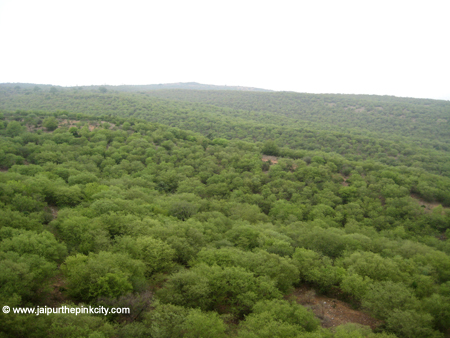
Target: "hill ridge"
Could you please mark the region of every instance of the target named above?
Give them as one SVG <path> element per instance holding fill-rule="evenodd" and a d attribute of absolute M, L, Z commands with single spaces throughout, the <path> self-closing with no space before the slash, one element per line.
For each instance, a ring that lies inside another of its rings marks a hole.
<path fill-rule="evenodd" d="M 196 82 L 176 82 L 172 83 L 147 84 L 143 85 L 110 85 L 106 84 L 100 85 L 96 85 L 64 86 L 48 84 L 22 83 L 0 83 L 0 86 L 5 87 L 16 87 L 18 86 L 24 89 L 32 89 L 35 87 L 39 87 L 48 88 L 53 87 L 64 90 L 69 89 L 74 89 L 74 88 L 94 90 L 103 87 L 109 90 L 114 90 L 127 92 L 142 91 L 148 91 L 164 89 L 176 89 L 199 90 L 224 90 L 247 91 L 268 92 L 272 92 L 272 90 L 246 86 L 238 86 L 204 84 Z"/>

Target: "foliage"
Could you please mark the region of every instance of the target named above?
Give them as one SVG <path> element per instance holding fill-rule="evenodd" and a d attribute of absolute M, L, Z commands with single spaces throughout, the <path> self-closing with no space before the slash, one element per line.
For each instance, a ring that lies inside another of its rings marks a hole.
<path fill-rule="evenodd" d="M 149 236 L 145 236 L 134 238 L 127 236 L 118 238 L 115 246 L 114 251 L 121 252 L 127 252 L 132 258 L 137 259 L 145 263 L 146 267 L 146 275 L 149 276 L 154 273 L 164 271 L 173 266 L 173 261 L 175 257 L 175 250 L 171 248 L 168 244 L 161 240 L 153 238 Z"/>
<path fill-rule="evenodd" d="M 55 117 L 47 117 L 43 122 L 43 126 L 49 131 L 54 131 L 58 126 L 58 122 Z"/>
<path fill-rule="evenodd" d="M 215 312 L 203 312 L 197 309 L 189 309 L 178 306 L 167 304 L 159 305 L 153 310 L 147 314 L 145 322 L 148 326 L 148 331 L 151 336 L 160 338 L 191 337 L 219 337 L 225 337 L 225 326 L 223 322 Z"/>
<path fill-rule="evenodd" d="M 108 252 L 101 252 L 98 254 L 90 254 L 86 256 L 82 254 L 78 254 L 75 256 L 69 256 L 61 268 L 67 278 L 69 294 L 78 299 L 88 301 L 94 300 L 101 296 L 112 297 L 116 297 L 134 290 L 138 290 L 142 285 L 144 278 L 144 264 L 140 261 L 132 259 L 127 254 L 116 254 Z"/>
<path fill-rule="evenodd" d="M 0 301 L 11 306 L 48 305 L 50 285 L 63 292 L 64 299 L 89 305 L 130 306 L 134 314 L 102 317 L 57 318 L 0 314 L 3 336 L 74 336 L 199 337 L 204 336 L 279 337 L 385 337 L 440 337 L 449 328 L 450 266 L 450 193 L 448 148 L 445 142 L 448 136 L 446 104 L 442 102 L 379 97 L 293 94 L 287 93 L 220 93 L 186 92 L 186 100 L 211 103 L 177 101 L 182 92 L 120 93 L 109 88 L 105 93 L 58 88 L 57 92 L 45 86 L 26 95 L 20 90 L 0 87 L 0 92 L 2 111 L 0 131 Z M 283 300 L 303 282 L 319 292 L 352 300 L 353 306 L 365 309 L 385 323 L 378 333 L 350 324 L 331 330 L 320 328 L 313 314 L 295 303 Z M 277 156 L 277 162 L 262 162 L 261 154 Z M 49 132 L 42 121 L 54 121 L 58 128 Z M 34 112 L 8 110 L 17 104 Z M 152 294 L 151 306 L 143 301 L 148 293 Z M 400 117 L 404 124 L 395 123 Z"/>
<path fill-rule="evenodd" d="M 218 311 L 225 310 L 238 315 L 242 315 L 248 313 L 257 300 L 280 298 L 281 294 L 276 288 L 273 281 L 264 276 L 257 277 L 252 273 L 240 267 L 225 267 L 201 265 L 197 265 L 191 269 L 177 273 L 171 276 L 167 282 L 165 288 L 159 291 L 159 296 L 163 302 L 189 307 L 197 307 L 203 310 L 208 311 L 214 310 Z"/>
<path fill-rule="evenodd" d="M 309 337 L 309 335 L 305 335 L 304 333 L 317 331 L 320 322 L 312 313 L 302 306 L 295 303 L 282 300 L 272 300 L 270 301 L 263 301 L 256 303 L 251 314 L 250 313 L 240 325 L 239 337 Z M 323 335 L 311 335 L 310 337 L 320 337 Z"/>
<path fill-rule="evenodd" d="M 107 322 L 101 317 L 84 314 L 80 314 L 76 316 L 72 315 L 60 315 L 51 315 L 51 325 L 48 333 L 48 337 L 62 337 L 66 338 L 87 337 L 114 337 L 114 326 Z"/>

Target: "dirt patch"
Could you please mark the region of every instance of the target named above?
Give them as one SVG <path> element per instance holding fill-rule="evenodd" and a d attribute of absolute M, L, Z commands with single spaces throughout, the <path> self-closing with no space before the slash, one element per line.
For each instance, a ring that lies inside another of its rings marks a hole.
<path fill-rule="evenodd" d="M 66 286 L 65 288 L 66 283 L 61 274 L 57 274 L 51 281 L 51 290 L 45 300 L 45 305 L 49 306 L 50 307 L 58 307 L 65 303 L 67 303 L 67 298 L 63 292 L 66 288 Z"/>
<path fill-rule="evenodd" d="M 82 121 L 77 120 L 73 120 L 65 119 L 66 120 L 62 120 L 59 124 L 60 128 L 62 126 L 67 126 L 68 128 L 73 127 L 77 127 L 77 124 Z M 100 127 L 97 124 L 97 122 L 94 123 L 90 123 L 88 127 L 89 129 L 89 131 L 93 131 L 95 129 Z M 112 123 L 105 121 L 100 121 L 101 124 L 106 123 L 110 124 L 109 129 L 115 128 L 113 127 L 117 126 L 113 123 Z"/>
<path fill-rule="evenodd" d="M 278 164 L 278 157 L 266 155 L 263 155 L 262 157 L 262 161 L 265 162 L 270 161 L 272 165 L 277 164 Z"/>
<path fill-rule="evenodd" d="M 55 219 L 56 219 L 58 215 L 58 208 L 55 206 L 49 206 L 50 209 L 54 220 Z"/>
<path fill-rule="evenodd" d="M 337 326 L 348 323 L 354 323 L 369 326 L 374 329 L 383 323 L 381 321 L 376 319 L 365 313 L 364 312 L 352 309 L 348 304 L 339 300 L 321 295 L 316 295 L 314 290 L 305 285 L 294 291 L 292 295 L 297 302 L 312 310 L 317 317 L 321 320 L 322 327 L 327 328 L 337 327 Z"/>
<path fill-rule="evenodd" d="M 343 109 L 346 110 L 351 109 L 355 111 L 353 112 L 361 112 L 365 111 L 365 107 L 359 107 L 359 108 L 355 106 L 348 106 Z"/>
<path fill-rule="evenodd" d="M 341 174 L 342 179 L 343 177 L 343 182 L 341 184 L 344 186 L 348 186 L 349 184 L 347 182 L 347 178 L 348 180 L 349 176 L 345 176 Z"/>
<path fill-rule="evenodd" d="M 439 240 L 444 241 L 448 240 L 448 239 L 445 232 L 442 233 L 438 236 L 437 237 Z"/>
<path fill-rule="evenodd" d="M 411 197 L 419 203 L 419 205 L 425 209 L 425 211 L 430 211 L 441 204 L 437 202 L 428 202 L 420 198 L 420 196 L 416 194 L 410 194 L 410 198 Z"/>
<path fill-rule="evenodd" d="M 76 124 L 81 121 L 73 120 L 66 119 L 61 121 L 60 120 L 59 127 L 63 126 L 67 126 L 68 128 L 75 127 L 76 127 Z"/>

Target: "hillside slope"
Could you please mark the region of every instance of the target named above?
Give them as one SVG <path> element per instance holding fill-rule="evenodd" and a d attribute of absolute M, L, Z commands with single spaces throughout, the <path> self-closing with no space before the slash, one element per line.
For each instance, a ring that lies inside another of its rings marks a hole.
<path fill-rule="evenodd" d="M 257 337 L 336 338 L 349 337 L 392 338 L 410 337 L 441 338 L 449 334 L 450 310 L 450 178 L 428 173 L 417 167 L 396 166 L 315 150 L 281 148 L 273 141 L 259 142 L 207 137 L 202 134 L 122 115 L 120 106 L 130 109 L 140 107 L 136 100 L 122 101 L 125 95 L 101 95 L 94 101 L 90 95 L 86 93 L 86 108 L 93 106 L 91 115 L 72 112 L 8 111 L 0 115 L 0 302 L 13 308 L 28 307 L 46 309 L 81 307 L 127 308 L 131 312 L 118 315 L 64 314 L 34 315 L 0 312 L 1 337 L 61 337 L 69 334 L 79 337 Z M 201 108 L 212 109 L 211 118 L 223 108 L 182 103 L 146 98 L 154 105 L 142 113 L 148 118 L 178 118 L 185 113 L 193 124 L 203 125 Z M 110 116 L 99 115 L 112 101 L 118 110 Z M 254 136 L 259 126 L 250 121 L 240 128 L 250 127 Z M 236 127 L 240 124 L 230 117 L 228 127 Z M 319 134 L 302 133 L 317 142 Z M 48 95 L 32 95 L 38 100 Z"/>
<path fill-rule="evenodd" d="M 259 93 L 253 92 L 239 92 L 168 90 L 153 92 L 146 92 L 149 96 L 174 100 L 204 103 L 216 106 L 246 111 L 257 112 L 257 117 L 249 117 L 259 122 L 282 125 L 299 126 L 306 122 L 315 129 L 322 129 L 346 132 L 361 132 L 391 138 L 401 136 L 416 140 L 421 139 L 439 141 L 447 144 L 450 140 L 450 102 L 426 99 L 401 98 L 389 96 L 363 95 L 313 94 L 286 92 Z"/>
<path fill-rule="evenodd" d="M 63 111 L 81 113 L 97 116 L 115 116 L 139 118 L 201 133 L 210 138 L 240 139 L 251 142 L 265 142 L 272 139 L 278 146 L 298 150 L 319 150 L 329 153 L 338 153 L 350 159 L 372 159 L 386 164 L 422 168 L 433 173 L 450 176 L 449 104 L 444 101 L 399 99 L 380 96 L 375 103 L 367 98 L 356 98 L 352 96 L 321 95 L 286 93 L 256 93 L 205 91 L 157 91 L 166 98 L 154 97 L 156 92 L 127 93 L 78 90 L 59 91 L 18 89 L 0 86 L 0 109 L 7 111 L 23 110 L 42 111 Z M 242 103 L 244 108 L 267 109 L 263 110 L 237 109 Z M 202 102 L 179 101 L 181 99 Z M 407 120 L 406 113 L 409 108 L 410 112 Z"/>

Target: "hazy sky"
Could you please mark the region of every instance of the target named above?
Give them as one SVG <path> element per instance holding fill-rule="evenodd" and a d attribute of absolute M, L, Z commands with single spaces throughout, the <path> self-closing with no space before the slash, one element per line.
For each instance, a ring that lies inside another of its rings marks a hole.
<path fill-rule="evenodd" d="M 377 1 L 361 0 L 355 1 L 279 0 L 275 1 L 231 0 L 136 1 L 92 0 L 0 0 L 0 82 L 27 82 L 68 86 L 99 84 L 147 84 L 181 82 L 198 82 L 208 84 L 250 86 L 271 89 L 315 93 L 357 93 L 450 99 L 450 19 L 450 1 L 395 1 Z"/>

